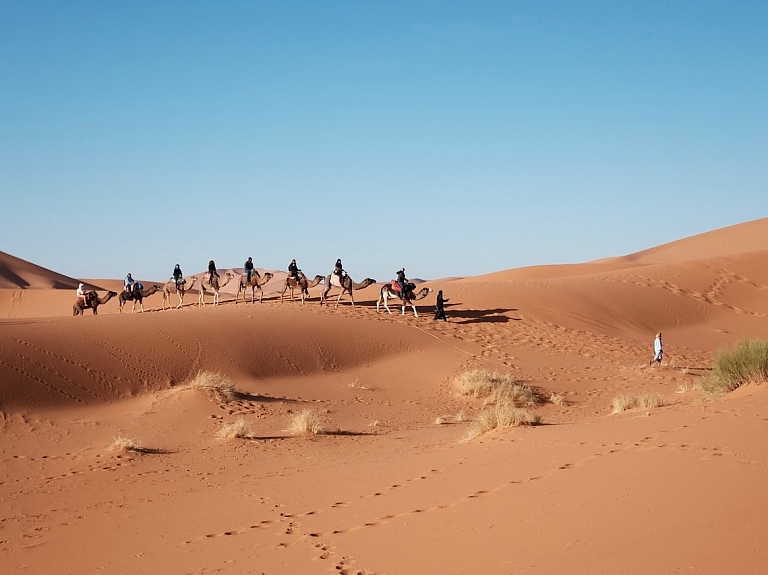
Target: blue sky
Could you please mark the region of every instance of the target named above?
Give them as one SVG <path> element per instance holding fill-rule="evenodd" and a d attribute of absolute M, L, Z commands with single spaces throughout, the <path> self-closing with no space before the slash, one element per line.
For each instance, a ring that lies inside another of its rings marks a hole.
<path fill-rule="evenodd" d="M 240 266 L 249 254 L 260 267 L 284 269 L 293 256 L 308 274 L 328 273 L 339 256 L 354 279 L 371 276 L 383 281 L 403 265 L 412 277 L 471 275 L 534 264 L 578 262 L 628 253 L 704 231 L 768 215 L 768 4 L 759 2 L 43 2 L 0 0 L 0 249 L 71 276 L 166 278 L 177 261 L 187 273 L 203 270 L 212 257 L 220 267 Z"/>

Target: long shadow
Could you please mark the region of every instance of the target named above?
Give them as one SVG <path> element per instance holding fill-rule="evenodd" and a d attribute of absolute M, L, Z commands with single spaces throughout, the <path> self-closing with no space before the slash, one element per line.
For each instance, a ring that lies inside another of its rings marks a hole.
<path fill-rule="evenodd" d="M 126 448 L 127 452 L 143 454 L 171 454 L 176 452 L 172 450 L 168 450 L 160 448 L 152 448 L 136 446 L 134 447 Z"/>
<path fill-rule="evenodd" d="M 333 431 L 324 431 L 321 435 L 344 436 L 366 436 L 377 435 L 370 432 L 357 432 L 341 430 L 337 430 Z"/>
<path fill-rule="evenodd" d="M 455 322 L 460 324 L 473 323 L 507 323 L 513 321 L 523 321 L 519 318 L 511 318 L 502 314 L 519 311 L 515 308 L 494 308 L 496 309 L 474 310 L 453 310 L 447 309 L 446 314 L 448 318 L 464 318 L 464 321 Z"/>
<path fill-rule="evenodd" d="M 255 394 L 239 391 L 235 391 L 235 399 L 240 400 L 258 402 L 273 402 L 296 403 L 307 403 L 305 402 L 289 398 L 279 397 L 274 397 Z"/>

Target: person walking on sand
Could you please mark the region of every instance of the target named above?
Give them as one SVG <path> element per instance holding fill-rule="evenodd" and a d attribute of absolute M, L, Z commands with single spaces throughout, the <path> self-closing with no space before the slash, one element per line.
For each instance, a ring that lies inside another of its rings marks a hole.
<path fill-rule="evenodd" d="M 654 349 L 655 355 L 653 359 L 649 363 L 650 366 L 655 362 L 659 364 L 662 362 L 663 352 L 662 338 L 662 334 L 660 331 L 656 336 L 654 343 Z"/>
<path fill-rule="evenodd" d="M 434 320 L 442 319 L 444 321 L 448 321 L 447 320 L 444 308 L 444 303 L 450 301 L 444 298 L 442 290 L 439 290 L 437 297 L 436 306 L 436 312 Z"/>

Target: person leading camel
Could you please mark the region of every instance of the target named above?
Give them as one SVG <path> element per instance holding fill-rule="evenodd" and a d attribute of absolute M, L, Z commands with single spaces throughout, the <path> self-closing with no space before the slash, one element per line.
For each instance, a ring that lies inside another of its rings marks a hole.
<path fill-rule="evenodd" d="M 294 257 L 288 267 L 289 276 L 293 277 L 297 283 L 300 282 L 300 278 L 299 274 L 300 270 L 297 265 L 296 259 Z"/>
<path fill-rule="evenodd" d="M 181 286 L 183 276 L 182 271 L 179 264 L 177 263 L 174 268 L 172 276 L 175 282 L 176 288 L 178 292 L 180 284 Z"/>
<path fill-rule="evenodd" d="M 248 257 L 248 258 L 244 265 L 244 269 L 246 277 L 246 281 L 249 283 L 254 269 L 254 265 L 252 261 L 252 257 Z"/>
<path fill-rule="evenodd" d="M 131 273 L 128 273 L 124 281 L 124 291 L 130 293 L 132 290 L 135 280 L 132 278 Z"/>
<path fill-rule="evenodd" d="M 209 281 L 209 285 L 213 285 L 213 278 L 214 276 L 218 278 L 220 278 L 219 274 L 217 273 L 216 266 L 214 260 L 210 260 L 208 265 Z"/>
<path fill-rule="evenodd" d="M 449 301 L 448 299 L 444 298 L 442 290 L 439 290 L 438 292 L 436 304 L 436 312 L 434 320 L 442 319 L 444 321 L 448 321 L 447 320 L 444 308 L 444 303 Z"/>

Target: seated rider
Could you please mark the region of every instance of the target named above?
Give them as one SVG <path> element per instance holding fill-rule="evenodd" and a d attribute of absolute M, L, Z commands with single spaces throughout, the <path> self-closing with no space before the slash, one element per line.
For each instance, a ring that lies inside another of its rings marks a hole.
<path fill-rule="evenodd" d="M 219 274 L 217 273 L 216 266 L 214 260 L 210 260 L 208 266 L 209 280 L 209 284 L 212 285 L 213 283 L 213 278 L 214 276 L 218 278 L 220 278 Z"/>
<path fill-rule="evenodd" d="M 405 268 L 403 268 L 397 272 L 397 283 L 400 288 L 400 295 L 404 297 L 406 292 L 408 281 L 405 276 Z"/>
<path fill-rule="evenodd" d="M 77 300 L 78 302 L 82 302 L 83 306 L 87 306 L 88 305 L 86 293 L 84 289 L 84 284 L 80 283 L 78 287 L 76 292 L 77 294 Z"/>
<path fill-rule="evenodd" d="M 342 277 L 347 273 L 343 270 L 342 262 L 340 258 L 336 261 L 333 273 L 333 274 L 338 276 L 339 277 L 339 281 L 341 281 Z"/>
<path fill-rule="evenodd" d="M 248 257 L 248 258 L 244 265 L 244 269 L 246 277 L 247 282 L 250 283 L 251 275 L 254 269 L 254 265 L 252 261 L 252 257 Z"/>
<path fill-rule="evenodd" d="M 300 282 L 300 278 L 299 273 L 301 271 L 298 267 L 294 257 L 288 267 L 289 277 L 293 277 L 298 284 Z"/>
<path fill-rule="evenodd" d="M 178 292 L 180 286 L 183 282 L 182 281 L 183 274 L 179 264 L 177 263 L 174 268 L 172 276 L 175 282 L 176 288 Z"/>
<path fill-rule="evenodd" d="M 128 273 L 124 281 L 124 291 L 131 293 L 133 289 L 133 287 L 135 280 L 132 278 L 131 273 Z"/>

